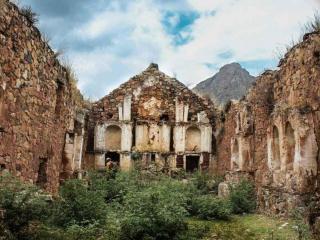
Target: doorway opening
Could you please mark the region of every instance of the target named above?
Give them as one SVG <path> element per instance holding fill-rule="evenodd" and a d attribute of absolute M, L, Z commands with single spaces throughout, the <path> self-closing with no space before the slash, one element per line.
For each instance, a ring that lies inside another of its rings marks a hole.
<path fill-rule="evenodd" d="M 194 172 L 198 170 L 199 168 L 199 163 L 200 157 L 198 156 L 186 156 L 186 172 Z"/>
<path fill-rule="evenodd" d="M 106 162 L 105 160 L 106 164 L 108 161 L 112 161 L 113 162 L 118 166 L 120 165 L 120 154 L 117 152 L 108 152 L 105 154 L 105 158 Z"/>

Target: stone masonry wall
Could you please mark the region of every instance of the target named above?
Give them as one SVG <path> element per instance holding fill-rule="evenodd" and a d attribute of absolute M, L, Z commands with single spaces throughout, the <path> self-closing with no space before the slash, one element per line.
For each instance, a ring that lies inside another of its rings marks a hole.
<path fill-rule="evenodd" d="M 157 70 L 159 68 L 152 63 L 149 68 L 139 75 L 135 76 L 105 97 L 93 105 L 93 117 L 100 121 L 113 120 L 118 121 L 118 106 L 124 99 L 126 95 L 132 94 L 132 119 L 141 120 L 149 120 L 157 122 L 161 120 L 161 116 L 166 115 L 166 121 L 175 121 L 175 113 L 176 108 L 175 103 L 176 98 L 185 104 L 189 104 L 189 118 L 194 121 L 196 121 L 198 112 L 205 111 L 208 117 L 213 124 L 215 121 L 215 108 L 210 100 L 200 98 L 184 85 L 179 82 L 175 79 L 170 78 L 163 73 Z M 158 84 L 153 84 L 156 80 Z"/>
<path fill-rule="evenodd" d="M 6 169 L 25 180 L 35 183 L 51 192 L 55 192 L 59 184 L 59 177 L 62 165 L 62 157 L 66 132 L 73 128 L 73 120 L 75 112 L 75 102 L 70 77 L 67 70 L 59 64 L 55 54 L 42 38 L 39 31 L 15 5 L 5 1 L 0 16 L 0 162 L 1 170 Z"/>
<path fill-rule="evenodd" d="M 299 207 L 307 208 L 312 203 L 319 204 L 319 194 L 318 183 L 319 179 L 320 119 L 319 115 L 320 99 L 320 33 L 314 32 L 304 36 L 303 42 L 293 47 L 279 64 L 279 70 L 273 71 L 267 71 L 259 77 L 244 99 L 239 102 L 233 102 L 225 113 L 224 129 L 219 136 L 217 169 L 219 173 L 229 172 L 228 176 L 233 173 L 238 176 L 240 172 L 249 173 L 253 176 L 257 187 L 258 201 L 260 210 L 270 213 L 285 215 L 289 214 L 294 208 Z M 319 209 L 313 208 L 310 220 L 320 214 Z M 240 168 L 232 167 L 232 161 L 240 161 Z M 243 155 L 244 150 L 249 154 Z"/>

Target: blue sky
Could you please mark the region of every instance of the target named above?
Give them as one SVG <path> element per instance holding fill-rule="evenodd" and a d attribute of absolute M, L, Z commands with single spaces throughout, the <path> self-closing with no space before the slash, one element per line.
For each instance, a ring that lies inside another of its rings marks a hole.
<path fill-rule="evenodd" d="M 168 74 L 176 77 L 187 85 L 191 86 L 215 74 L 221 66 L 231 62 L 238 62 L 252 74 L 257 75 L 265 69 L 275 68 L 278 61 L 277 54 L 284 49 L 286 44 L 299 38 L 303 24 L 311 19 L 315 11 L 320 8 L 320 0 L 183 0 L 44 0 L 20 0 L 20 5 L 30 5 L 40 16 L 39 28 L 50 38 L 52 47 L 56 50 L 60 49 L 64 50 L 64 61 L 70 62 L 75 70 L 79 80 L 78 86 L 84 94 L 94 100 L 99 99 L 107 93 L 143 70 L 152 62 L 158 63 L 161 70 Z"/>

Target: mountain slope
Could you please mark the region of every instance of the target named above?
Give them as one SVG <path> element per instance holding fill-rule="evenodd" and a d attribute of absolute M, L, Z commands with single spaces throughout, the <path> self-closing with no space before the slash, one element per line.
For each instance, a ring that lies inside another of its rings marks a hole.
<path fill-rule="evenodd" d="M 223 106 L 226 102 L 232 99 L 240 99 L 246 92 L 251 85 L 255 81 L 255 77 L 251 76 L 248 71 L 241 67 L 240 63 L 233 63 L 225 65 L 221 68 L 217 74 L 210 78 L 197 84 L 193 91 L 202 96 L 206 96 L 210 98 L 219 105 Z"/>

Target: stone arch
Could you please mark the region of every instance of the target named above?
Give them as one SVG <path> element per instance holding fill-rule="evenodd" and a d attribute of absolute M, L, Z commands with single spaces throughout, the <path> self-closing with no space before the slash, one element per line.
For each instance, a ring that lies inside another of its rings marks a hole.
<path fill-rule="evenodd" d="M 296 146 L 294 131 L 290 122 L 287 122 L 285 128 L 286 146 L 286 170 L 293 170 L 295 154 L 295 144 Z"/>
<path fill-rule="evenodd" d="M 232 146 L 231 150 L 232 148 L 231 156 L 232 166 L 232 170 L 236 170 L 240 169 L 240 159 L 239 148 L 239 144 L 238 139 L 235 138 L 233 142 L 232 141 Z"/>
<path fill-rule="evenodd" d="M 120 127 L 116 125 L 111 125 L 107 127 L 105 133 L 105 146 L 107 151 L 117 151 L 121 150 L 121 137 L 122 131 Z"/>
<path fill-rule="evenodd" d="M 200 151 L 201 147 L 201 132 L 199 128 L 195 126 L 190 126 L 186 131 L 186 148 L 185 146 L 186 151 L 191 151 L 195 152 Z"/>
<path fill-rule="evenodd" d="M 281 166 L 280 149 L 280 142 L 279 131 L 277 126 L 273 126 L 272 137 L 273 135 L 272 142 L 272 166 L 273 170 L 280 170 Z"/>

